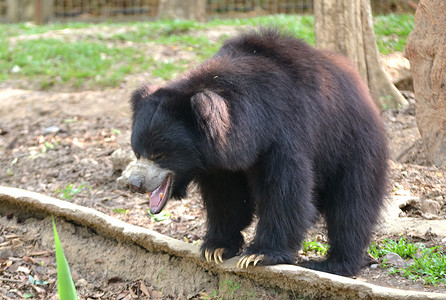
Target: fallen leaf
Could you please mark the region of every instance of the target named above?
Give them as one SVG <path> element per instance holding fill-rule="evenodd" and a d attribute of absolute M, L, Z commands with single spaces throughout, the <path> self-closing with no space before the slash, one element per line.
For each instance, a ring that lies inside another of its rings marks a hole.
<path fill-rule="evenodd" d="M 94 262 L 99 264 L 104 263 L 104 260 L 100 258 L 98 258 L 94 260 Z"/>
<path fill-rule="evenodd" d="M 163 296 L 161 292 L 154 290 L 152 291 L 150 291 L 150 297 L 153 298 L 158 299 L 163 297 L 161 296 Z"/>
<path fill-rule="evenodd" d="M 119 300 L 124 299 L 128 294 L 129 296 L 129 292 L 127 291 L 123 291 L 121 292 L 116 296 L 116 300 Z"/>
<path fill-rule="evenodd" d="M 146 296 L 150 297 L 150 294 L 147 288 L 147 287 L 144 282 L 141 281 L 140 284 L 140 288 L 141 292 L 145 294 Z"/>
<path fill-rule="evenodd" d="M 129 295 L 130 293 L 131 298 L 135 298 L 135 299 L 139 297 L 134 293 L 134 292 L 131 286 L 128 290 L 129 290 Z"/>
<path fill-rule="evenodd" d="M 36 292 L 40 294 L 44 294 L 45 293 L 45 289 L 39 287 L 35 285 L 31 285 L 35 290 Z"/>

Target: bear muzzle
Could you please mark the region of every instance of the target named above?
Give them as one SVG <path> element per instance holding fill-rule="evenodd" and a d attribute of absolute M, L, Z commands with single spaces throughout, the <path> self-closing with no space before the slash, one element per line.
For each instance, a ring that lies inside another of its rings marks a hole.
<path fill-rule="evenodd" d="M 154 162 L 145 158 L 140 158 L 135 164 L 127 182 L 131 192 L 148 193 L 150 204 L 150 209 L 151 213 L 155 214 L 160 212 L 168 200 L 170 193 L 172 179 L 172 175 L 170 171 L 160 167 Z"/>

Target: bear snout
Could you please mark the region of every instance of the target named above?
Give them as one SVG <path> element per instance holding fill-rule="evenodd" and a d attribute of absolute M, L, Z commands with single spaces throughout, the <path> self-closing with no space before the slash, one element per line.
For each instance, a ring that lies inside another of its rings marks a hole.
<path fill-rule="evenodd" d="M 135 192 L 144 193 L 144 191 L 142 191 L 142 181 L 140 177 L 138 176 L 130 176 L 128 180 L 127 185 L 132 193 L 137 193 Z"/>
<path fill-rule="evenodd" d="M 158 188 L 163 182 L 166 178 L 170 172 L 170 171 L 159 167 L 156 163 L 146 158 L 141 157 L 131 169 L 129 177 L 127 181 L 127 185 L 132 193 L 138 192 L 139 193 L 146 193 L 151 192 Z"/>

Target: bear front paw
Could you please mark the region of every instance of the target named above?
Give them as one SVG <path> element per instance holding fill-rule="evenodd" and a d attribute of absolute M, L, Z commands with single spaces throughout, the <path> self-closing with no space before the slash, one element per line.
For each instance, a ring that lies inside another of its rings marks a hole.
<path fill-rule="evenodd" d="M 210 262 L 214 261 L 216 264 L 223 263 L 223 255 L 225 251 L 225 248 L 217 248 L 213 250 L 206 249 L 204 250 L 204 254 L 206 261 Z"/>
<path fill-rule="evenodd" d="M 240 248 L 243 240 L 240 234 L 240 238 L 214 240 L 206 239 L 201 247 L 202 257 L 206 259 L 207 262 L 214 262 L 217 264 L 225 262 L 223 261 L 234 257 L 238 253 Z"/>
<path fill-rule="evenodd" d="M 258 262 L 262 261 L 264 259 L 264 255 L 262 254 L 253 254 L 251 255 L 243 255 L 239 260 L 236 266 L 236 268 L 241 268 L 239 269 L 247 268 L 252 262 L 254 267 L 255 266 L 256 266 Z"/>
<path fill-rule="evenodd" d="M 240 269 L 247 268 L 251 265 L 255 266 L 258 265 L 267 266 L 265 265 L 287 264 L 294 263 L 296 258 L 296 252 L 289 250 L 285 251 L 285 250 L 264 249 L 260 249 L 254 245 L 251 245 L 241 256 L 236 266 L 236 267 Z"/>

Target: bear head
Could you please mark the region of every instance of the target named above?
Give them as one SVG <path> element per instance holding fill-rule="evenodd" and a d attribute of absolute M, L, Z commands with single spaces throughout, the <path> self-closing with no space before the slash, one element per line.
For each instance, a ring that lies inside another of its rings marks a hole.
<path fill-rule="evenodd" d="M 128 180 L 128 185 L 132 192 L 148 193 L 151 213 L 160 213 L 169 198 L 183 198 L 186 194 L 187 186 L 196 177 L 198 173 L 204 170 L 207 163 L 204 158 L 203 141 L 208 141 L 208 144 L 224 144 L 229 121 L 226 103 L 222 98 L 212 91 L 202 91 L 194 93 L 183 93 L 173 89 L 145 86 L 134 93 L 131 99 L 132 117 L 132 126 L 131 145 L 137 158 L 137 162 Z"/>

